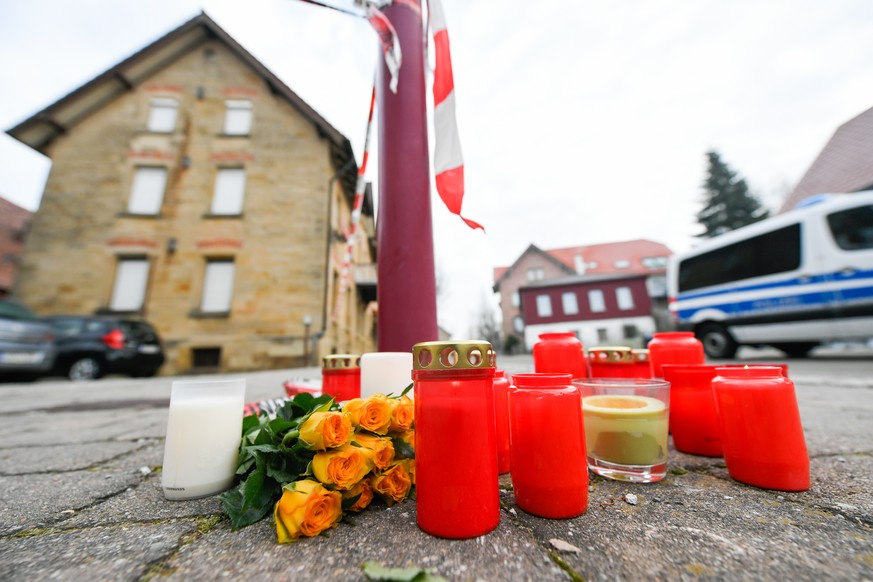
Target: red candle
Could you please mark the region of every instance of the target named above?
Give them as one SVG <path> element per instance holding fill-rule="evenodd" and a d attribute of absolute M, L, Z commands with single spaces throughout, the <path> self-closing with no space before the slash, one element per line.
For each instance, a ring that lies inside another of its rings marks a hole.
<path fill-rule="evenodd" d="M 533 346 L 533 354 L 535 371 L 539 373 L 570 373 L 572 378 L 584 378 L 588 377 L 586 358 L 583 346 L 574 333 L 570 332 L 540 333 L 538 342 Z"/>
<path fill-rule="evenodd" d="M 492 379 L 495 371 L 493 354 L 489 342 L 454 341 L 418 343 L 413 348 L 413 373 L 415 400 L 416 501 L 417 523 L 422 530 L 436 536 L 448 538 L 468 538 L 480 536 L 494 529 L 499 524 L 499 502 L 496 429 Z"/>
<path fill-rule="evenodd" d="M 331 395 L 338 403 L 360 397 L 360 356 L 353 354 L 334 354 L 323 357 L 322 380 L 322 393 Z"/>
<path fill-rule="evenodd" d="M 642 379 L 652 379 L 652 368 L 650 358 L 650 353 L 648 349 L 632 349 L 632 358 L 634 362 L 635 373 L 634 377 Z"/>
<path fill-rule="evenodd" d="M 809 489 L 809 460 L 793 383 L 782 375 L 782 369 L 776 366 L 760 366 L 740 367 L 717 367 L 717 376 L 711 381 L 719 417 L 725 459 L 730 476 L 735 480 L 763 488 L 790 491 L 801 491 Z"/>
<path fill-rule="evenodd" d="M 512 478 L 516 502 L 526 513 L 549 518 L 570 518 L 584 513 L 588 503 L 588 472 L 580 393 L 572 384 L 570 374 L 518 374 L 513 376 L 513 386 L 510 391 L 510 426 Z"/>
<path fill-rule="evenodd" d="M 653 378 L 663 378 L 661 367 L 664 364 L 705 364 L 705 353 L 702 343 L 694 337 L 693 332 L 660 332 L 654 334 L 648 344 Z"/>
<path fill-rule="evenodd" d="M 598 347 L 591 348 L 588 352 L 588 361 L 590 372 L 590 377 L 595 378 L 634 378 L 636 373 L 631 351 L 630 347 L 616 346 Z"/>
<path fill-rule="evenodd" d="M 497 369 L 493 381 L 493 392 L 494 396 L 497 452 L 498 474 L 510 473 L 511 465 L 510 460 L 509 409 L 508 399 L 510 383 L 504 371 Z"/>
<path fill-rule="evenodd" d="M 663 364 L 662 371 L 664 379 L 670 383 L 670 417 L 669 422 L 675 448 L 682 452 L 698 455 L 719 457 L 723 455 L 718 416 L 711 383 L 716 374 L 717 367 L 712 365 L 693 365 Z"/>

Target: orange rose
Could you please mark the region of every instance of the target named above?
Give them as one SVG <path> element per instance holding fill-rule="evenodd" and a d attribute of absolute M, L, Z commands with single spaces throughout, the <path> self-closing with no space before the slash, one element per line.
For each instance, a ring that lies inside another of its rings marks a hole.
<path fill-rule="evenodd" d="M 398 462 L 406 471 L 410 478 L 411 483 L 414 487 L 416 481 L 415 478 L 415 459 L 404 459 Z"/>
<path fill-rule="evenodd" d="M 311 449 L 322 450 L 340 446 L 348 442 L 351 436 L 351 421 L 347 414 L 335 411 L 315 412 L 299 427 L 299 438 L 308 444 Z"/>
<path fill-rule="evenodd" d="M 339 489 L 348 489 L 362 479 L 373 468 L 373 464 L 363 448 L 346 445 L 339 449 L 316 454 L 311 461 L 311 470 L 317 480 L 326 485 L 334 485 Z"/>
<path fill-rule="evenodd" d="M 275 505 L 274 514 L 278 543 L 294 542 L 301 535 L 312 537 L 336 525 L 342 517 L 342 498 L 339 492 L 329 491 L 321 484 L 313 480 L 304 480 L 291 483 L 283 487 L 283 495 Z"/>
<path fill-rule="evenodd" d="M 381 496 L 386 502 L 390 506 L 397 502 L 401 502 L 408 496 L 412 486 L 412 479 L 402 463 L 396 463 L 383 473 L 379 474 L 374 474 L 370 479 L 370 484 L 375 492 Z"/>
<path fill-rule="evenodd" d="M 391 421 L 389 429 L 392 432 L 400 432 L 408 430 L 412 427 L 414 418 L 414 403 L 412 399 L 405 395 L 397 399 L 391 399 L 392 412 L 391 415 Z"/>
<path fill-rule="evenodd" d="M 372 488 L 367 480 L 362 480 L 349 489 L 341 492 L 343 501 L 346 502 L 357 497 L 357 499 L 351 506 L 345 507 L 347 511 L 358 512 L 366 508 L 371 502 L 373 498 L 373 492 Z"/>
<path fill-rule="evenodd" d="M 387 433 L 391 423 L 391 417 L 392 405 L 388 398 L 382 394 L 376 394 L 368 399 L 353 399 L 346 403 L 344 411 L 350 414 L 352 425 L 377 434 L 383 435 Z"/>
<path fill-rule="evenodd" d="M 353 442 L 359 444 L 364 452 L 372 462 L 375 467 L 380 470 L 386 469 L 394 459 L 395 451 L 390 438 L 377 436 L 366 433 L 357 433 L 353 438 Z"/>

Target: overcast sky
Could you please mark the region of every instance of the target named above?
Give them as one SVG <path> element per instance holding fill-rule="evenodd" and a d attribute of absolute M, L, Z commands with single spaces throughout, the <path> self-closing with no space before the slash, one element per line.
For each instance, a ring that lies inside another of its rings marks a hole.
<path fill-rule="evenodd" d="M 467 179 L 463 214 L 485 225 L 488 233 L 473 232 L 441 206 L 434 191 L 434 217 L 437 263 L 445 281 L 440 307 L 441 324 L 457 336 L 466 336 L 489 292 L 493 267 L 511 264 L 531 242 L 544 249 L 644 238 L 665 243 L 676 252 L 690 247 L 699 228 L 693 217 L 701 207 L 706 150 L 715 148 L 769 208 L 777 208 L 838 126 L 873 105 L 873 3 L 868 0 L 625 0 L 621 2 L 443 0 L 452 49 L 459 127 Z M 31 0 L 0 3 L 0 125 L 5 131 L 199 13 L 201 9 L 351 140 L 360 161 L 370 89 L 378 52 L 375 35 L 365 21 L 292 0 L 153 0 L 149 2 Z M 50 165 L 48 160 L 4 134 L 0 138 L 0 195 L 29 209 L 37 209 Z M 349 6 L 351 0 L 333 0 L 336 5 Z"/>

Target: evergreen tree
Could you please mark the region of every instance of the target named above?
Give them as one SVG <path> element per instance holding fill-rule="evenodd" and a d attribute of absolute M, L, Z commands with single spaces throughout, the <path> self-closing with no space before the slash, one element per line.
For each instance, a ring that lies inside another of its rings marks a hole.
<path fill-rule="evenodd" d="M 710 238 L 769 217 L 769 211 L 761 205 L 755 196 L 751 194 L 745 180 L 741 178 L 725 164 L 715 150 L 707 152 L 709 168 L 707 177 L 703 185 L 705 197 L 705 207 L 696 215 L 697 221 L 706 229 L 697 237 Z"/>

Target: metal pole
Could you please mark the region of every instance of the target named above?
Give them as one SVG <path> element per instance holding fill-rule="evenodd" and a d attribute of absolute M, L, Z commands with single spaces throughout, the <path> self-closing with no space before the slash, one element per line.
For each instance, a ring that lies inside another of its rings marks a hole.
<path fill-rule="evenodd" d="M 397 94 L 389 90 L 390 74 L 380 57 L 378 86 L 379 124 L 379 201 L 377 231 L 378 253 L 378 351 L 410 351 L 415 343 L 438 339 L 436 308 L 436 295 L 430 191 L 424 63 L 424 40 L 421 14 L 403 3 L 394 3 L 383 11 L 396 30 L 402 51 Z"/>

